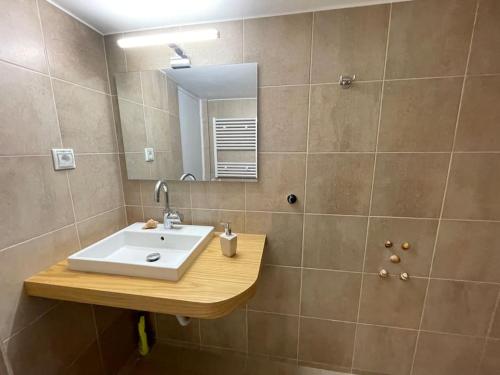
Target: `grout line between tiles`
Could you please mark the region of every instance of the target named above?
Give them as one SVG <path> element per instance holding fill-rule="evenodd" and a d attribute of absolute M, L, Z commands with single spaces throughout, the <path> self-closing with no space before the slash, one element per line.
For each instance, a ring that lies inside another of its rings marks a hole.
<path fill-rule="evenodd" d="M 309 146 L 311 107 L 311 94 L 312 88 L 311 84 L 312 80 L 313 64 L 314 38 L 315 16 L 315 12 L 312 13 L 311 28 L 310 50 L 309 71 L 308 99 L 307 118 L 306 145 L 304 172 L 304 194 L 302 228 L 301 256 L 300 267 L 299 301 L 298 310 L 297 335 L 296 358 L 298 366 L 300 354 L 300 340 L 301 320 L 302 306 L 303 284 L 303 270 L 305 239 L 305 217 L 307 197 L 307 187 L 308 165 Z"/>
<path fill-rule="evenodd" d="M 64 147 L 61 125 L 59 119 L 59 115 L 56 102 L 55 96 L 55 92 L 51 73 L 50 64 L 48 57 L 48 53 L 46 44 L 45 37 L 44 29 L 40 11 L 39 4 L 38 0 L 36 0 L 36 3 L 39 20 L 40 30 L 41 28 L 42 41 L 44 48 L 44 52 L 46 64 L 47 64 L 48 74 L 51 90 L 53 104 L 56 117 L 56 122 L 58 127 L 60 142 L 61 147 Z M 69 175 L 69 171 L 63 171 L 66 176 L 68 192 L 69 194 L 71 204 L 76 232 L 77 242 L 78 240 L 79 249 L 81 249 L 81 242 L 77 225 L 76 213 Z"/>
<path fill-rule="evenodd" d="M 387 30 L 386 35 L 386 39 L 385 54 L 381 86 L 380 91 L 380 98 L 375 147 L 375 153 L 373 163 L 372 179 L 371 184 L 369 202 L 368 217 L 366 227 L 365 240 L 362 267 L 362 274 L 360 286 L 356 319 L 356 324 L 354 332 L 354 336 L 352 350 L 352 355 L 350 369 L 351 373 L 353 370 L 356 357 L 356 346 L 358 338 L 358 327 L 360 318 L 361 304 L 363 293 L 363 289 L 365 266 L 369 235 L 373 201 L 374 187 L 376 174 L 378 147 L 381 124 L 385 84 L 390 36 L 391 25 L 393 5 L 392 2 L 389 6 Z"/>
<path fill-rule="evenodd" d="M 145 214 L 143 201 L 142 196 L 142 182 L 139 182 L 139 189 L 140 205 L 142 213 L 142 220 L 145 221 Z"/>
<path fill-rule="evenodd" d="M 2 342 L 0 342 L 0 355 L 3 359 L 4 365 L 6 369 L 7 373 L 7 375 L 14 375 L 14 372 L 7 355 L 7 350 Z"/>
<path fill-rule="evenodd" d="M 96 340 L 99 358 L 101 363 L 102 368 L 105 369 L 104 363 L 104 359 L 103 357 L 101 344 L 99 330 L 98 331 L 97 320 L 95 310 L 95 306 L 91 305 L 92 318 L 93 320 L 95 330 Z M 78 360 L 78 358 L 74 361 Z M 85 353 L 85 351 L 82 352 Z"/>
<path fill-rule="evenodd" d="M 41 314 L 32 320 L 21 328 L 16 331 L 12 333 L 6 338 L 2 340 L 2 344 L 5 344 L 35 324 L 52 311 L 60 305 L 63 302 L 58 300 L 56 303 Z"/>
<path fill-rule="evenodd" d="M 495 320 L 496 315 L 498 311 L 498 307 L 500 302 L 500 288 L 497 295 L 496 303 L 495 301 L 495 306 L 491 315 L 486 335 L 481 352 L 481 353 L 477 366 L 475 373 L 475 374 L 480 375 L 479 373 L 486 354 L 487 345 L 488 343 Z"/>
<path fill-rule="evenodd" d="M 109 99 L 111 110 L 113 122 L 113 131 L 115 138 L 115 146 L 118 153 L 119 151 L 119 143 L 118 136 L 113 99 L 111 95 Z M 118 169 L 120 177 L 121 190 L 122 196 L 122 204 L 125 208 L 125 197 L 124 186 L 124 181 L 122 173 L 122 163 L 119 154 L 117 158 L 118 164 Z M 112 92 L 111 87 L 111 82 L 109 73 L 109 69 L 105 41 L 103 36 L 102 41 L 104 53 L 106 69 L 107 78 L 108 82 L 108 89 L 110 93 Z M 125 223 L 128 223 L 126 208 L 123 211 Z"/>
<path fill-rule="evenodd" d="M 450 156 L 445 183 L 440 210 L 439 219 L 436 231 L 436 236 L 434 242 L 429 271 L 429 276 L 426 287 L 420 320 L 418 328 L 416 340 L 410 371 L 410 375 L 414 375 L 415 363 L 419 344 L 420 334 L 425 314 L 427 304 L 430 285 L 433 268 L 436 252 L 437 245 L 440 233 L 440 228 L 442 222 L 450 176 L 453 159 L 453 154 L 455 147 L 463 101 L 467 75 L 469 68 L 471 54 L 479 7 L 479 0 L 476 0 L 475 10 L 471 33 L 469 41 L 468 50 L 463 79 L 461 91 L 453 136 L 452 147 L 452 152 Z"/>

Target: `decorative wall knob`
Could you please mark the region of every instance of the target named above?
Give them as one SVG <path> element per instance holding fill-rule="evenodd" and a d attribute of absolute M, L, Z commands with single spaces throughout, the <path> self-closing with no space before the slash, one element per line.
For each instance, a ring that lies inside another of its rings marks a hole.
<path fill-rule="evenodd" d="M 297 199 L 297 196 L 294 194 L 289 194 L 287 197 L 287 201 L 289 204 L 293 204 L 296 203 Z"/>
<path fill-rule="evenodd" d="M 399 256 L 395 254 L 394 254 L 389 257 L 391 258 L 389 258 L 392 263 L 400 263 L 401 260 Z"/>
<path fill-rule="evenodd" d="M 389 275 L 388 271 L 385 269 L 381 269 L 379 272 L 379 276 L 382 278 L 387 278 Z"/>
<path fill-rule="evenodd" d="M 410 248 L 411 247 L 409 242 L 403 242 L 401 246 L 402 249 L 405 250 L 409 250 Z"/>
<path fill-rule="evenodd" d="M 393 244 L 390 240 L 386 240 L 388 241 L 385 241 L 384 245 L 386 248 L 390 248 L 394 245 Z"/>
<path fill-rule="evenodd" d="M 407 281 L 410 277 L 408 273 L 404 272 L 400 274 L 400 279 L 404 281 Z"/>

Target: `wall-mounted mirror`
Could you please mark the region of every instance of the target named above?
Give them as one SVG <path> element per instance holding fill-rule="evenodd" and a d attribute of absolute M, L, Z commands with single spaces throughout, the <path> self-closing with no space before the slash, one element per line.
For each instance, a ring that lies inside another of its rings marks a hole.
<path fill-rule="evenodd" d="M 180 69 L 167 68 L 160 70 L 120 73 L 115 76 L 128 179 L 155 180 L 163 178 L 170 180 L 181 179 L 203 181 L 217 180 L 226 181 L 242 180 L 257 181 L 257 63 L 203 66 Z"/>

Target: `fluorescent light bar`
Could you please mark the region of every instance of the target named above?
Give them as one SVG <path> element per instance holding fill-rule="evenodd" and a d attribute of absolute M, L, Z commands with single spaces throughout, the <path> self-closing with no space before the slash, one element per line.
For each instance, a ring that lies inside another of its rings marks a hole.
<path fill-rule="evenodd" d="M 219 32 L 215 29 L 200 29 L 202 30 L 197 30 L 181 32 L 163 33 L 140 36 L 120 38 L 117 42 L 118 46 L 122 48 L 133 48 L 151 46 L 175 44 L 203 41 L 219 39 Z"/>

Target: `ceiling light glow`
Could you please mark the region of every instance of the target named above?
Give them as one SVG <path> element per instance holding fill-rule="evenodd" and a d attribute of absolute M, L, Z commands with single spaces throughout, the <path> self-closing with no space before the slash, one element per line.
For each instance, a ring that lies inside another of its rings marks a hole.
<path fill-rule="evenodd" d="M 163 45 L 188 43 L 191 42 L 214 40 L 219 38 L 219 31 L 215 29 L 201 29 L 199 30 L 195 30 L 182 32 L 164 33 L 146 35 L 122 38 L 117 41 L 118 46 L 122 48 L 132 48 Z"/>

